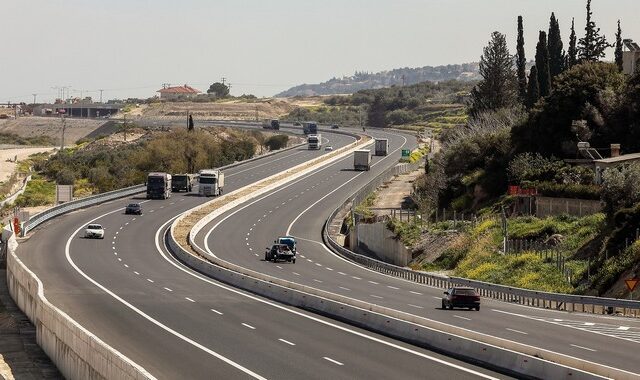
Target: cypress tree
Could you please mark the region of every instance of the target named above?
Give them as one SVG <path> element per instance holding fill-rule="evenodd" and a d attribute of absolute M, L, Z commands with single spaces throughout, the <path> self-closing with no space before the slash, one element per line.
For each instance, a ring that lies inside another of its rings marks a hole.
<path fill-rule="evenodd" d="M 483 54 L 480 59 L 479 70 L 480 74 L 483 78 L 473 90 L 471 94 L 472 102 L 470 112 L 472 115 L 476 115 L 483 111 L 494 110 L 510 107 L 517 103 L 518 97 L 517 77 L 513 67 L 513 61 L 507 46 L 506 37 L 497 31 L 493 33 L 488 45 L 483 50 Z"/>
<path fill-rule="evenodd" d="M 536 47 L 536 55 L 535 59 L 537 70 L 537 74 L 540 96 L 545 97 L 549 95 L 551 90 L 551 83 L 549 63 L 549 53 L 547 45 L 547 39 L 546 32 L 540 30 L 538 43 Z"/>
<path fill-rule="evenodd" d="M 518 26 L 517 49 L 517 55 L 516 59 L 517 73 L 520 100 L 524 103 L 526 102 L 527 94 L 527 87 L 526 64 L 526 60 L 524 46 L 523 24 L 523 20 L 522 16 L 518 16 Z"/>
<path fill-rule="evenodd" d="M 569 46 L 567 54 L 567 63 L 565 67 L 570 68 L 576 65 L 578 61 L 577 60 L 578 51 L 577 50 L 577 40 L 574 23 L 574 19 L 572 19 L 571 33 L 570 36 Z"/>
<path fill-rule="evenodd" d="M 529 77 L 527 94 L 526 105 L 528 109 L 531 109 L 536 103 L 540 97 L 540 91 L 537 76 L 538 75 L 536 66 L 534 65 L 531 69 Z"/>
<path fill-rule="evenodd" d="M 551 15 L 549 29 L 548 40 L 549 60 L 550 76 L 552 83 L 554 78 L 565 70 L 565 59 L 563 50 L 563 46 L 559 24 L 553 12 Z"/>
<path fill-rule="evenodd" d="M 368 125 L 372 127 L 383 128 L 387 126 L 385 116 L 386 109 L 384 104 L 382 100 L 382 95 L 377 94 L 369 108 L 368 113 Z"/>
<path fill-rule="evenodd" d="M 605 49 L 611 46 L 608 44 L 604 35 L 600 36 L 600 28 L 596 28 L 596 24 L 592 19 L 591 0 L 587 0 L 587 15 L 585 31 L 585 36 L 579 40 L 578 44 L 579 46 L 578 52 L 580 61 L 587 61 L 594 62 L 605 56 Z"/>
<path fill-rule="evenodd" d="M 618 67 L 619 71 L 622 72 L 623 70 L 623 48 L 622 33 L 621 29 L 620 20 L 618 20 L 618 26 L 616 35 L 615 52 L 615 62 Z"/>

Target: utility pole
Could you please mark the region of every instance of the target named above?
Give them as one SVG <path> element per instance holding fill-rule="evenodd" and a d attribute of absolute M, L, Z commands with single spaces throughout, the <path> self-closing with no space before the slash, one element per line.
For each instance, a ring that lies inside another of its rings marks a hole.
<path fill-rule="evenodd" d="M 100 93 L 100 101 L 101 105 L 103 101 L 102 94 L 103 96 L 103 89 L 99 89 Z"/>
<path fill-rule="evenodd" d="M 127 140 L 126 135 L 127 128 L 126 127 L 126 115 L 127 114 L 123 115 L 123 130 L 124 142 L 128 141 Z"/>
<path fill-rule="evenodd" d="M 222 84 L 224 85 L 226 80 L 225 76 L 224 78 L 223 76 L 221 79 Z"/>
<path fill-rule="evenodd" d="M 36 104 L 36 100 L 37 94 L 33 93 L 35 94 L 31 94 L 33 95 L 33 102 L 34 106 Z"/>
<path fill-rule="evenodd" d="M 231 95 L 231 90 L 232 86 L 230 82 L 227 86 L 229 91 L 229 95 Z"/>
<path fill-rule="evenodd" d="M 405 85 L 405 76 L 403 73 L 402 78 L 402 87 L 406 86 Z"/>
<path fill-rule="evenodd" d="M 62 152 L 64 148 L 64 144 L 65 132 L 66 124 L 65 120 L 64 115 L 61 115 L 62 132 L 61 143 L 61 150 Z"/>

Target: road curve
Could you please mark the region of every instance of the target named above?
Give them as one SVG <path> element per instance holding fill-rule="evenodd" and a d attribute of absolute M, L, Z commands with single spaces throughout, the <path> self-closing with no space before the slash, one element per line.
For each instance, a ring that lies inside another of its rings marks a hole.
<path fill-rule="evenodd" d="M 328 376 L 340 379 L 369 378 L 424 378 L 425 374 L 434 374 L 438 377 L 471 378 L 500 378 L 504 376 L 418 348 L 308 313 L 276 304 L 268 300 L 233 289 L 204 277 L 180 265 L 167 253 L 162 236 L 168 225 L 177 215 L 203 202 L 202 198 L 188 194 L 175 194 L 166 201 L 143 201 L 143 216 L 123 215 L 123 207 L 132 199 L 122 199 L 59 217 L 37 228 L 18 248 L 18 255 L 43 282 L 47 298 L 85 327 L 159 378 L 324 378 Z M 324 153 L 297 149 L 248 163 L 226 171 L 228 192 Z M 80 235 L 84 226 L 93 220 L 107 227 L 105 240 L 82 239 Z M 346 135 L 324 134 L 336 148 L 354 141 Z M 241 222 L 235 229 L 241 230 L 245 225 Z"/>

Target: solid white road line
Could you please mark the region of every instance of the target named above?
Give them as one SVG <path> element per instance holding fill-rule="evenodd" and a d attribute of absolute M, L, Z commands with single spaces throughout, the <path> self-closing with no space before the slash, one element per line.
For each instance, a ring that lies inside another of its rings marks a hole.
<path fill-rule="evenodd" d="M 72 241 L 75 237 L 84 227 L 84 225 L 76 230 L 68 239 L 65 248 L 65 255 L 68 262 L 74 269 L 78 273 L 87 280 L 107 294 L 150 322 L 167 332 L 197 348 L 211 355 L 256 379 L 267 380 L 264 377 L 223 356 L 195 341 L 181 334 L 158 321 L 142 311 L 95 280 L 82 271 L 75 263 L 71 257 L 70 246 Z M 117 209 L 101 215 L 91 220 L 89 224 L 107 215 L 121 211 Z M 156 233 L 156 246 L 158 249 L 157 237 Z M 162 227 L 166 226 L 166 222 Z M 135 273 L 139 275 L 136 271 Z"/>

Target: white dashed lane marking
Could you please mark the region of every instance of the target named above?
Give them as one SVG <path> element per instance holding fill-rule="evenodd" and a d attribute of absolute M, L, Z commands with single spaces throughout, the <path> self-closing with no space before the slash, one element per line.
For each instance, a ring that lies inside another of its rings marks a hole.
<path fill-rule="evenodd" d="M 454 317 L 465 320 L 470 321 L 472 320 L 469 318 L 464 317 L 456 315 L 453 315 Z"/>
<path fill-rule="evenodd" d="M 347 291 L 350 291 L 351 289 L 344 287 L 340 286 L 339 288 Z"/>
<path fill-rule="evenodd" d="M 370 295 L 371 297 L 379 299 L 383 299 L 383 297 L 375 295 Z"/>
<path fill-rule="evenodd" d="M 164 288 L 164 289 L 170 292 L 174 291 L 173 290 L 169 288 L 165 287 Z"/>
<path fill-rule="evenodd" d="M 193 303 L 197 302 L 196 301 L 188 297 L 185 297 L 185 299 Z"/>
<path fill-rule="evenodd" d="M 125 269 L 126 268 L 128 268 L 130 267 L 126 264 L 124 264 Z"/>
<path fill-rule="evenodd" d="M 597 350 L 581 346 L 573 344 L 570 344 L 570 346 L 581 349 L 593 352 L 597 352 Z"/>
<path fill-rule="evenodd" d="M 410 291 L 410 293 L 417 295 L 422 295 L 422 293 L 413 291 Z"/>
<path fill-rule="evenodd" d="M 521 331 L 509 328 L 506 328 L 506 330 L 521 334 L 526 335 L 528 335 L 528 333 Z"/>
<path fill-rule="evenodd" d="M 355 276 L 351 276 L 352 278 L 357 280 L 361 280 L 363 279 Z"/>
<path fill-rule="evenodd" d="M 255 330 L 256 328 L 248 324 L 244 323 L 242 323 L 242 325 L 250 329 Z"/>
<path fill-rule="evenodd" d="M 420 309 L 423 309 L 423 307 L 418 305 L 410 304 L 408 304 L 408 306 Z"/>
<path fill-rule="evenodd" d="M 297 276 L 300 276 L 300 274 L 296 272 L 293 272 L 291 273 Z"/>
<path fill-rule="evenodd" d="M 346 273 L 342 272 L 337 272 L 341 275 L 346 276 Z"/>
<path fill-rule="evenodd" d="M 380 283 L 373 281 L 369 281 L 367 282 L 375 285 L 378 285 Z"/>
<path fill-rule="evenodd" d="M 153 283 L 155 282 L 151 279 L 147 278 L 146 280 L 151 283 Z"/>
<path fill-rule="evenodd" d="M 398 290 L 400 289 L 394 286 L 387 286 L 387 288 L 394 289 L 394 290 Z"/>
<path fill-rule="evenodd" d="M 314 282 L 323 283 L 323 281 L 316 279 L 313 280 Z"/>
<path fill-rule="evenodd" d="M 214 309 L 210 309 L 211 311 L 219 315 L 223 315 L 223 313 L 219 311 Z"/>
<path fill-rule="evenodd" d="M 344 364 L 340 362 L 335 360 L 328 357 L 324 357 L 322 358 L 330 362 L 331 362 L 340 366 L 343 366 Z"/>
<path fill-rule="evenodd" d="M 136 271 L 134 271 L 134 274 L 139 275 L 140 275 L 140 273 Z"/>
<path fill-rule="evenodd" d="M 282 339 L 277 339 L 280 341 L 291 346 L 295 346 L 295 344 L 289 341 Z"/>

